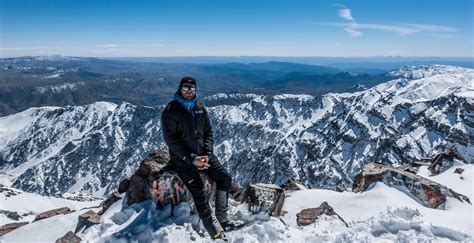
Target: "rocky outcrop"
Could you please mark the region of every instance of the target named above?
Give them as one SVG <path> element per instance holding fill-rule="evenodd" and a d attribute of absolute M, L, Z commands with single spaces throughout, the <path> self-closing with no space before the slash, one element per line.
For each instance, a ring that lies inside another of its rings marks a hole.
<path fill-rule="evenodd" d="M 0 210 L 0 214 L 3 214 L 8 218 L 12 220 L 18 221 L 21 217 L 17 212 L 5 210 Z"/>
<path fill-rule="evenodd" d="M 0 227 L 0 236 L 2 236 L 20 227 L 29 223 L 30 222 L 17 222 L 19 223 L 14 223 L 6 224 Z"/>
<path fill-rule="evenodd" d="M 394 187 L 406 193 L 415 199 L 421 204 L 427 207 L 440 209 L 444 209 L 447 196 L 448 197 L 452 197 L 457 199 L 462 202 L 466 202 L 471 203 L 469 198 L 450 189 L 438 183 L 414 174 L 398 169 L 375 163 L 369 163 L 364 166 L 363 170 L 354 180 L 352 188 L 353 192 L 364 192 L 372 183 L 381 182 L 389 186 Z"/>
<path fill-rule="evenodd" d="M 283 188 L 277 186 L 279 185 L 258 183 L 259 184 L 251 184 L 246 190 L 244 196 L 244 202 L 247 202 L 249 205 L 249 210 L 254 213 L 262 211 L 266 211 L 273 216 L 280 216 L 284 202 L 285 196 Z"/>
<path fill-rule="evenodd" d="M 99 205 L 99 207 L 102 207 L 98 214 L 101 215 L 113 204 L 121 199 L 123 199 L 122 198 L 118 192 L 113 192 L 110 196 Z"/>
<path fill-rule="evenodd" d="M 69 231 L 62 237 L 56 240 L 55 243 L 80 243 L 82 239 L 74 233 L 71 231 Z"/>
<path fill-rule="evenodd" d="M 143 160 L 141 162 L 137 171 L 128 179 L 123 180 L 119 185 L 119 192 L 123 191 L 127 192 L 127 202 L 129 205 L 147 200 L 146 190 L 144 190 L 148 185 L 151 180 L 151 178 L 158 174 L 167 164 L 170 158 L 169 153 L 167 149 L 161 149 L 152 152 Z"/>
<path fill-rule="evenodd" d="M 37 221 L 52 217 L 58 215 L 63 214 L 67 214 L 73 212 L 70 208 L 66 207 L 61 207 L 63 208 L 59 208 L 51 210 L 50 210 L 43 212 L 38 215 L 37 216 L 34 221 Z"/>
<path fill-rule="evenodd" d="M 461 174 L 464 172 L 464 169 L 460 168 L 456 168 L 454 172 L 454 173 Z"/>
<path fill-rule="evenodd" d="M 301 190 L 302 188 L 306 188 L 306 185 L 305 187 L 304 182 L 298 179 L 295 179 L 291 178 L 285 183 L 280 186 L 285 190 L 293 191 L 296 190 Z"/>
<path fill-rule="evenodd" d="M 78 217 L 78 223 L 76 226 L 75 233 L 82 232 L 86 229 L 95 224 L 99 224 L 100 220 L 100 215 L 95 212 L 96 211 L 90 210 L 86 212 Z"/>
<path fill-rule="evenodd" d="M 320 216 L 324 214 L 330 216 L 337 216 L 348 228 L 348 225 L 342 217 L 337 214 L 334 210 L 327 202 L 322 202 L 319 207 L 315 208 L 304 209 L 297 214 L 297 225 L 300 226 L 305 226 L 311 224 L 317 220 Z"/>
<path fill-rule="evenodd" d="M 465 163 L 465 159 L 461 156 L 456 148 L 451 148 L 445 152 L 438 155 L 434 157 L 428 169 L 432 174 L 432 175 L 436 175 L 441 173 L 445 171 L 450 168 L 453 164 L 454 163 L 454 159 L 456 159 Z"/>

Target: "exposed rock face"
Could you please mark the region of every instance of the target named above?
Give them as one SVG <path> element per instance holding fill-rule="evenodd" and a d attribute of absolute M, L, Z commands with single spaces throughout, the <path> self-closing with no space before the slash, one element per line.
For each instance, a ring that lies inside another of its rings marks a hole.
<path fill-rule="evenodd" d="M 72 212 L 70 208 L 66 207 L 61 207 L 63 208 L 59 208 L 51 210 L 46 211 L 41 213 L 36 217 L 34 221 L 37 221 L 51 217 L 62 214 L 67 214 Z"/>
<path fill-rule="evenodd" d="M 462 194 L 457 193 L 443 185 L 414 174 L 398 169 L 379 164 L 369 163 L 364 166 L 363 170 L 354 180 L 353 186 L 352 188 L 353 192 L 360 192 L 364 191 L 373 183 L 378 182 L 382 182 L 389 186 L 394 187 L 406 193 L 415 199 L 421 204 L 427 207 L 440 209 L 444 209 L 446 200 L 446 197 L 452 197 L 457 199 L 462 202 L 466 202 L 470 203 L 470 199 Z"/>
<path fill-rule="evenodd" d="M 95 224 L 99 224 L 100 220 L 100 215 L 95 212 L 96 211 L 90 210 L 89 210 L 78 217 L 78 223 L 76 226 L 75 233 L 82 232 L 86 229 Z"/>
<path fill-rule="evenodd" d="M 273 184 L 267 184 L 260 183 L 256 184 L 251 184 L 246 190 L 244 196 L 244 202 L 249 203 L 249 210 L 254 213 L 261 211 L 267 211 L 270 215 L 275 216 L 280 216 L 284 202 L 285 196 L 283 188 Z"/>
<path fill-rule="evenodd" d="M 7 218 L 17 221 L 22 217 L 16 212 L 5 210 L 0 210 L 0 214 L 4 214 Z"/>
<path fill-rule="evenodd" d="M 451 167 L 453 165 L 454 159 L 457 159 L 465 163 L 465 159 L 461 156 L 456 148 L 451 148 L 445 152 L 437 155 L 438 156 L 434 157 L 428 169 L 432 174 L 432 175 L 436 175 L 441 173 L 445 171 Z"/>
<path fill-rule="evenodd" d="M 113 192 L 110 196 L 99 205 L 99 207 L 102 207 L 98 214 L 101 215 L 113 204 L 122 198 L 118 192 Z"/>
<path fill-rule="evenodd" d="M 342 184 L 340 184 L 336 187 L 336 191 L 338 192 L 342 192 L 347 191 L 346 187 Z"/>
<path fill-rule="evenodd" d="M 295 179 L 291 178 L 285 183 L 280 186 L 285 190 L 301 190 L 301 188 L 306 188 L 304 184 L 305 183 L 298 179 Z"/>
<path fill-rule="evenodd" d="M 296 215 L 297 217 L 297 225 L 300 226 L 305 226 L 311 224 L 317 220 L 323 214 L 331 216 L 336 215 L 348 228 L 348 225 L 343 218 L 339 216 L 327 202 L 322 202 L 319 207 L 315 208 L 304 209 Z"/>
<path fill-rule="evenodd" d="M 79 243 L 83 240 L 81 238 L 71 231 L 69 231 L 62 237 L 56 240 L 55 243 Z"/>
<path fill-rule="evenodd" d="M 20 227 L 29 223 L 30 222 L 17 222 L 19 223 L 14 223 L 6 224 L 0 227 L 0 236 L 2 236 Z"/>
<path fill-rule="evenodd" d="M 158 174 L 166 165 L 170 159 L 168 149 L 161 149 L 152 152 L 141 162 L 139 167 L 137 171 L 132 175 L 129 181 L 128 186 L 126 190 L 127 194 L 127 203 L 130 205 L 136 203 L 142 202 L 148 199 L 146 193 L 145 189 L 151 181 L 152 177 Z M 125 189 L 125 184 L 128 183 L 123 182 L 121 190 Z"/>

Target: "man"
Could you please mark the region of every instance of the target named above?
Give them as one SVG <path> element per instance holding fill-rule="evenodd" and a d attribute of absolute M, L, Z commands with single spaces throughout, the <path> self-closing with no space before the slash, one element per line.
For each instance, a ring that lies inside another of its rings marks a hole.
<path fill-rule="evenodd" d="M 195 92 L 197 88 L 195 79 L 189 76 L 187 76 L 181 79 L 178 90 L 174 95 L 174 100 L 171 101 L 162 113 L 162 124 L 163 136 L 169 148 L 170 156 L 170 162 L 176 169 L 179 176 L 192 195 L 196 208 L 205 228 L 213 239 L 224 238 L 223 230 L 231 230 L 236 227 L 235 223 L 229 221 L 227 217 L 228 203 L 228 192 L 231 185 L 232 179 L 230 175 L 213 153 L 213 133 L 208 114 L 206 109 L 197 101 L 198 97 Z M 214 221 L 207 196 L 207 192 L 199 173 L 201 171 L 206 173 L 212 180 L 216 182 L 215 214 L 218 222 Z"/>

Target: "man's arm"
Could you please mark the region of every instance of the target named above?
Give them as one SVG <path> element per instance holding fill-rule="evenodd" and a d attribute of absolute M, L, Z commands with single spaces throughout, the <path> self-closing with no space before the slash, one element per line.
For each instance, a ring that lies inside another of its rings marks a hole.
<path fill-rule="evenodd" d="M 193 164 L 194 158 L 195 160 L 196 155 L 190 152 L 183 144 L 177 135 L 177 124 L 175 120 L 170 116 L 169 112 L 165 109 L 162 114 L 161 120 L 162 126 L 163 135 L 164 139 L 168 146 L 171 152 L 176 155 L 182 160 L 189 164 Z"/>
<path fill-rule="evenodd" d="M 213 135 L 212 126 L 210 122 L 209 116 L 207 111 L 203 106 L 205 122 L 204 131 L 204 152 L 207 153 L 213 153 Z"/>

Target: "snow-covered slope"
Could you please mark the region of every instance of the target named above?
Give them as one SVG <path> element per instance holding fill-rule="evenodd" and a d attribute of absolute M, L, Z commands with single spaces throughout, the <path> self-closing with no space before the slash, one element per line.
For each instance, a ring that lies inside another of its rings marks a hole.
<path fill-rule="evenodd" d="M 353 178 L 367 162 L 379 161 L 392 166 L 410 162 L 417 158 L 432 156 L 451 147 L 456 147 L 468 162 L 473 162 L 474 156 L 473 136 L 474 132 L 474 70 L 449 66 L 433 65 L 402 68 L 389 73 L 395 79 L 358 93 L 330 94 L 319 98 L 306 95 L 244 96 L 252 100 L 236 105 L 222 105 L 209 108 L 215 131 L 215 152 L 241 185 L 257 182 L 283 183 L 290 178 L 299 178 L 312 188 L 334 188 L 339 182 L 349 186 Z M 33 108 L 24 112 L 0 118 L 0 180 L 22 190 L 48 195 L 79 191 L 101 196 L 114 189 L 120 180 L 130 175 L 148 152 L 164 145 L 160 129 L 160 117 L 163 107 L 151 107 L 135 106 L 125 103 L 118 105 L 102 102 L 85 106 L 54 108 Z M 219 95 L 211 100 L 218 103 Z"/>
<path fill-rule="evenodd" d="M 281 219 L 269 216 L 263 212 L 255 215 L 248 212 L 246 204 L 239 205 L 238 203 L 231 201 L 230 217 L 234 220 L 241 220 L 246 223 L 245 227 L 238 231 L 226 233 L 230 242 L 266 242 L 270 243 L 281 242 L 377 242 L 460 241 L 469 242 L 473 240 L 473 205 L 466 203 L 462 203 L 453 198 L 448 198 L 446 210 L 433 209 L 424 207 L 405 194 L 382 183 L 377 183 L 368 191 L 361 193 L 345 192 L 341 193 L 322 189 L 311 189 L 292 192 L 288 193 L 283 210 L 288 211 Z M 173 216 L 169 218 L 172 211 L 168 208 L 162 211 L 157 211 L 154 205 L 146 202 L 122 209 L 122 200 L 114 204 L 101 218 L 100 224 L 92 226 L 84 232 L 77 234 L 84 240 L 90 242 L 126 242 L 130 241 L 147 242 L 213 242 L 206 233 L 202 238 L 192 227 L 197 219 L 196 215 L 190 215 L 190 205 L 184 203 L 175 208 Z M 74 230 L 78 214 L 55 217 L 24 226 L 0 238 L 6 242 L 15 242 L 19 241 L 34 242 L 42 241 L 52 242 L 70 230 Z M 429 178 L 452 186 L 454 190 L 471 187 L 470 194 L 464 194 L 472 199 L 472 182 L 474 174 L 474 166 L 457 162 L 452 168 L 442 174 Z M 296 226 L 296 214 L 303 209 L 317 207 L 324 201 L 328 202 L 341 217 L 348 223 L 348 228 L 337 217 L 323 216 L 311 225 L 305 226 Z M 452 173 L 457 168 L 465 169 L 462 175 Z M 421 169 L 420 176 L 425 172 Z"/>

